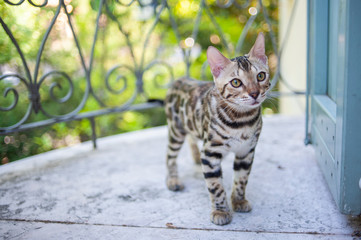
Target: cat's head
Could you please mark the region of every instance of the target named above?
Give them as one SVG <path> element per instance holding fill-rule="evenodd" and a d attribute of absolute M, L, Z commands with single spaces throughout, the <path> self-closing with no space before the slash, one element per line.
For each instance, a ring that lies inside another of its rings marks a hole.
<path fill-rule="evenodd" d="M 258 107 L 266 98 L 266 91 L 270 88 L 268 60 L 265 54 L 265 41 L 263 33 L 260 33 L 250 51 L 247 55 L 238 57 L 231 60 L 225 57 L 214 47 L 210 46 L 207 51 L 207 59 L 213 75 L 216 87 L 223 100 L 227 102 L 238 106 L 242 108 L 251 108 Z"/>

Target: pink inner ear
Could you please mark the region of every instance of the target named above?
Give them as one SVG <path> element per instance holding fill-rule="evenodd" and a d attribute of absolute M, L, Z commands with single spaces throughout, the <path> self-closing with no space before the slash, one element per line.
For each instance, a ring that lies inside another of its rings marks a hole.
<path fill-rule="evenodd" d="M 211 66 L 211 71 L 214 76 L 217 77 L 218 77 L 223 69 L 221 66 L 215 66 L 212 68 Z"/>
<path fill-rule="evenodd" d="M 266 55 L 262 55 L 264 56 L 259 56 L 258 59 L 261 60 L 262 63 L 266 65 L 267 65 L 267 63 L 268 59 Z"/>
<path fill-rule="evenodd" d="M 222 55 L 215 47 L 210 46 L 207 51 L 207 60 L 210 66 L 212 74 L 217 78 L 220 74 L 223 69 L 230 63 L 230 60 Z"/>

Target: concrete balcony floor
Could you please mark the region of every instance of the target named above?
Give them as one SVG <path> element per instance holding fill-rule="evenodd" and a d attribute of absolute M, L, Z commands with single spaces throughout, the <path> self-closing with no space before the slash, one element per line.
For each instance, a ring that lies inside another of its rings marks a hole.
<path fill-rule="evenodd" d="M 342 215 L 338 211 L 315 160 L 313 148 L 303 146 L 304 128 L 303 119 L 281 116 L 264 117 L 264 127 L 256 153 L 255 162 L 251 173 L 247 190 L 247 195 L 253 206 L 251 213 L 233 213 L 233 220 L 229 225 L 217 226 L 209 221 L 210 203 L 200 167 L 193 164 L 187 143 L 183 148 L 179 157 L 180 176 L 186 186 L 182 192 L 170 192 L 165 185 L 165 159 L 167 132 L 165 127 L 156 128 L 98 139 L 98 150 L 93 150 L 90 142 L 73 147 L 53 151 L 6 165 L 0 167 L 0 239 L 209 239 L 342 239 L 360 239 L 361 218 Z M 224 182 L 229 199 L 232 179 L 232 158 L 230 154 L 223 163 Z"/>

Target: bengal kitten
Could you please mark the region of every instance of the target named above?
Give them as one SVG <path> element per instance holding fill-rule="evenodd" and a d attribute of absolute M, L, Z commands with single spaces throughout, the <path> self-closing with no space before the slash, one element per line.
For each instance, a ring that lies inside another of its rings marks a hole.
<path fill-rule="evenodd" d="M 167 116 L 169 135 L 167 155 L 167 166 L 168 170 L 167 187 L 173 191 L 183 190 L 184 186 L 179 180 L 176 161 L 177 155 L 187 135 L 194 160 L 201 165 L 212 204 L 211 220 L 214 224 L 223 225 L 231 222 L 232 216 L 227 202 L 226 195 L 222 182 L 221 160 L 230 152 L 235 153 L 234 166 L 234 180 L 231 198 L 233 210 L 237 212 L 248 212 L 252 209 L 245 197 L 245 191 L 255 152 L 255 148 L 262 128 L 261 104 L 266 98 L 266 94 L 270 87 L 268 61 L 265 51 L 265 43 L 264 36 L 261 32 L 257 38 L 255 44 L 247 55 L 234 58 L 230 60 L 222 55 L 216 48 L 210 46 L 207 51 L 207 58 L 215 82 L 204 82 L 185 78 L 175 81 L 169 90 L 165 102 L 165 108 Z M 197 146 L 197 139 L 203 140 L 203 146 L 200 152 Z"/>

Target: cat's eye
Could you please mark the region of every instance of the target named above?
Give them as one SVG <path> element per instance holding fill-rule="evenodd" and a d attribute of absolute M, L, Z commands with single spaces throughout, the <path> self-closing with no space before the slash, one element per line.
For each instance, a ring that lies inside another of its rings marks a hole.
<path fill-rule="evenodd" d="M 233 87 L 236 88 L 240 87 L 242 84 L 241 80 L 234 78 L 236 79 L 231 80 L 230 82 Z"/>
<path fill-rule="evenodd" d="M 258 72 L 257 79 L 258 81 L 262 81 L 265 80 L 266 76 L 266 73 L 264 72 L 260 72 L 259 74 Z"/>

